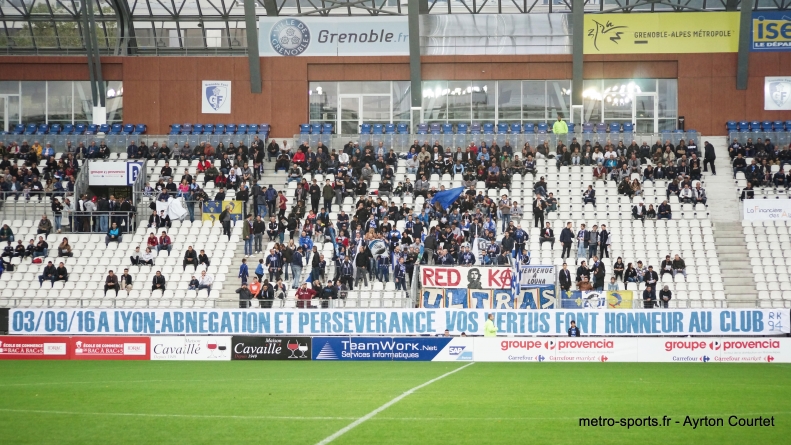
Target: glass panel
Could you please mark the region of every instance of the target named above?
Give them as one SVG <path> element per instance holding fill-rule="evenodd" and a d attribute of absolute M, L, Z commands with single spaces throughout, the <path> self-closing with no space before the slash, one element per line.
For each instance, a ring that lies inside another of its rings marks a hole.
<path fill-rule="evenodd" d="M 530 121 L 544 121 L 546 118 L 546 106 L 545 81 L 524 81 L 522 84 L 522 103 L 523 119 Z"/>
<path fill-rule="evenodd" d="M 390 122 L 390 95 L 385 96 L 363 96 L 362 99 L 363 102 L 362 115 L 364 122 L 371 121 L 379 121 Z"/>
<path fill-rule="evenodd" d="M 392 84 L 393 110 L 393 123 L 409 122 L 409 114 L 411 107 L 411 84 L 407 81 L 394 81 Z"/>
<path fill-rule="evenodd" d="M 658 79 L 658 107 L 659 117 L 663 117 L 676 119 L 678 115 L 678 87 L 676 79 Z"/>
<path fill-rule="evenodd" d="M 45 124 L 46 86 L 46 81 L 22 81 L 22 118 L 25 124 Z"/>
<path fill-rule="evenodd" d="M 467 81 L 454 81 L 448 83 L 448 91 L 442 93 L 447 95 L 448 109 L 448 120 L 460 120 L 469 121 L 471 118 L 471 113 L 472 89 L 471 82 Z"/>
<path fill-rule="evenodd" d="M 48 97 L 47 110 L 49 123 L 72 123 L 72 81 L 50 81 L 48 84 Z"/>
<path fill-rule="evenodd" d="M 20 96 L 16 95 L 7 97 L 8 107 L 8 118 L 9 125 L 12 125 L 21 123 L 20 118 Z"/>
<path fill-rule="evenodd" d="M 605 120 L 614 119 L 619 119 L 631 121 L 632 117 L 632 98 L 606 95 L 604 98 L 604 116 Z"/>
<path fill-rule="evenodd" d="M 489 121 L 493 122 L 495 118 L 495 81 L 474 81 L 472 84 L 472 119 L 476 121 Z"/>
<path fill-rule="evenodd" d="M 340 94 L 390 94 L 390 82 L 386 81 L 380 82 L 340 82 Z"/>
<path fill-rule="evenodd" d="M 92 109 L 93 105 L 90 81 L 75 81 L 74 84 L 73 112 L 74 112 L 74 123 L 86 123 L 92 121 Z"/>
<path fill-rule="evenodd" d="M 117 123 L 123 123 L 123 87 L 121 81 L 111 81 L 106 83 L 106 92 L 107 96 L 106 100 L 107 122 L 108 124 Z"/>
<path fill-rule="evenodd" d="M 659 127 L 658 131 L 672 131 L 676 130 L 677 126 L 677 120 L 675 119 L 659 119 Z"/>
<path fill-rule="evenodd" d="M 8 123 L 6 119 L 5 107 L 6 103 L 6 98 L 4 97 L 0 97 L 0 131 L 9 131 L 9 127 Z"/>
<path fill-rule="evenodd" d="M 498 81 L 498 117 L 499 121 L 508 120 L 520 121 L 521 117 L 521 83 L 518 81 Z"/>
<path fill-rule="evenodd" d="M 445 120 L 447 117 L 447 82 L 443 81 L 432 81 L 423 83 L 422 101 L 423 117 L 426 121 L 433 120 Z"/>
<path fill-rule="evenodd" d="M 19 95 L 19 81 L 0 81 L 0 94 L 10 94 Z"/>
<path fill-rule="evenodd" d="M 635 125 L 635 133 L 656 133 L 654 126 L 654 119 L 637 119 Z"/>
<path fill-rule="evenodd" d="M 655 118 L 655 96 L 645 96 L 639 95 L 635 97 L 635 119 L 648 118 Z"/>
<path fill-rule="evenodd" d="M 570 116 L 569 110 L 570 106 L 570 94 L 571 82 L 567 80 L 561 80 L 557 81 L 547 81 L 547 108 L 548 120 L 555 121 L 559 113 L 564 119 L 568 119 Z"/>
<path fill-rule="evenodd" d="M 596 80 L 584 80 L 583 85 L 583 96 L 584 121 L 587 122 L 597 123 L 602 121 L 601 109 L 602 103 L 602 81 L 598 79 Z"/>
<path fill-rule="evenodd" d="M 309 118 L 311 122 L 318 121 L 326 121 L 334 123 L 337 119 L 337 111 L 338 95 L 337 97 L 338 82 L 311 82 L 309 93 Z"/>
<path fill-rule="evenodd" d="M 360 105 L 359 97 L 343 97 L 340 99 L 341 117 L 341 134 L 357 134 L 359 131 Z"/>

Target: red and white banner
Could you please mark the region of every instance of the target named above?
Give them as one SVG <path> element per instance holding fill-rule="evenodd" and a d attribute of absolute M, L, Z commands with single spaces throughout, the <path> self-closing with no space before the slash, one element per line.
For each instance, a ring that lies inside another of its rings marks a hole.
<path fill-rule="evenodd" d="M 0 336 L 0 359 L 69 359 L 68 341 L 69 337 L 35 337 L 13 336 Z"/>
<path fill-rule="evenodd" d="M 73 359 L 82 360 L 150 360 L 150 337 L 99 337 L 79 336 L 69 338 L 69 351 Z"/>
<path fill-rule="evenodd" d="M 782 363 L 791 363 L 791 338 L 690 338 L 639 338 L 639 345 L 638 362 L 692 362 L 705 363 L 709 362 Z"/>
<path fill-rule="evenodd" d="M 456 288 L 479 289 L 509 289 L 511 285 L 512 268 L 508 267 L 482 267 L 474 266 L 470 267 L 454 266 L 421 266 L 420 271 L 421 285 L 425 288 Z"/>

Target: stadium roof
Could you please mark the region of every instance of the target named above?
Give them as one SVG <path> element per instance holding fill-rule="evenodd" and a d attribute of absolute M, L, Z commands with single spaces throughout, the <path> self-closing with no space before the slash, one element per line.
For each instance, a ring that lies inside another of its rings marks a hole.
<path fill-rule="evenodd" d="M 85 54 L 83 10 L 95 18 L 99 49 L 104 54 L 125 54 L 132 37 L 134 52 L 141 54 L 245 54 L 247 46 L 243 0 L 94 0 L 85 5 L 79 0 L 0 0 L 0 54 L 27 54 L 34 53 Z M 254 0 L 258 16 L 274 15 L 291 16 L 305 15 L 336 16 L 407 15 L 407 0 Z M 572 0 L 427 0 L 423 8 L 430 14 L 479 14 L 570 13 Z M 740 1 L 734 0 L 585 0 L 585 12 L 708 11 L 738 10 Z M 754 0 L 754 10 L 783 10 L 791 8 L 791 0 Z"/>

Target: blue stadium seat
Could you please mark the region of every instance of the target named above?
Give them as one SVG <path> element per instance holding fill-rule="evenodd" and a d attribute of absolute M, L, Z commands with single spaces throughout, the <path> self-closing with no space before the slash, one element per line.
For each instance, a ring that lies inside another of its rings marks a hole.
<path fill-rule="evenodd" d="M 237 124 L 236 131 L 236 133 L 241 135 L 247 133 L 247 124 Z"/>
<path fill-rule="evenodd" d="M 227 124 L 225 127 L 225 133 L 228 134 L 233 135 L 237 133 L 237 128 L 236 124 Z"/>
<path fill-rule="evenodd" d="M 74 132 L 74 125 L 72 124 L 65 124 L 60 134 L 65 135 L 72 135 Z"/>
<path fill-rule="evenodd" d="M 511 129 L 511 133 L 514 134 L 518 134 L 522 132 L 521 125 L 522 124 L 514 123 L 510 125 Z"/>
<path fill-rule="evenodd" d="M 623 132 L 626 133 L 632 133 L 633 131 L 633 124 L 630 122 L 624 122 L 623 125 Z"/>
<path fill-rule="evenodd" d="M 539 133 L 544 132 L 544 133 L 548 131 L 548 126 L 546 122 L 540 122 L 538 125 L 538 131 Z"/>
<path fill-rule="evenodd" d="M 480 134 L 482 128 L 480 123 L 472 123 L 470 126 L 470 133 L 473 134 Z"/>
<path fill-rule="evenodd" d="M 385 127 L 385 134 L 395 134 L 396 132 L 396 126 L 393 124 L 386 124 Z"/>
<path fill-rule="evenodd" d="M 85 133 L 87 129 L 86 126 L 87 125 L 83 123 L 79 123 L 75 125 L 75 129 L 74 133 L 77 135 L 80 135 Z"/>
<path fill-rule="evenodd" d="M 99 130 L 99 125 L 93 124 L 89 124 L 86 129 L 85 132 L 86 135 L 93 135 L 97 134 L 98 128 Z"/>
<path fill-rule="evenodd" d="M 588 122 L 582 124 L 582 132 L 585 133 L 589 133 L 593 132 L 594 127 L 592 123 Z"/>
<path fill-rule="evenodd" d="M 397 132 L 400 134 L 408 134 L 409 132 L 409 125 L 406 123 L 401 123 L 397 124 Z"/>
<path fill-rule="evenodd" d="M 787 120 L 786 122 L 785 120 L 785 127 L 786 131 L 791 131 L 791 120 Z"/>
<path fill-rule="evenodd" d="M 485 133 L 494 133 L 494 124 L 492 123 L 484 123 L 482 126 L 482 131 Z"/>
<path fill-rule="evenodd" d="M 761 128 L 761 123 L 758 121 L 752 121 L 750 124 L 750 129 L 753 131 L 759 131 Z"/>
<path fill-rule="evenodd" d="M 739 131 L 748 131 L 749 129 L 749 123 L 746 121 L 741 121 L 738 123 L 738 127 Z"/>
<path fill-rule="evenodd" d="M 32 135 L 36 134 L 37 129 L 37 125 L 35 124 L 28 124 L 25 128 L 24 134 L 27 135 Z"/>
<path fill-rule="evenodd" d="M 300 130 L 300 134 L 310 134 L 311 126 L 310 124 L 300 124 L 299 126 Z"/>
<path fill-rule="evenodd" d="M 192 130 L 191 134 L 198 135 L 199 135 L 203 134 L 204 130 L 204 128 L 203 124 L 195 124 L 192 126 Z"/>
<path fill-rule="evenodd" d="M 123 125 L 118 123 L 114 124 L 112 124 L 110 132 L 110 134 L 115 135 L 119 135 L 122 133 L 123 129 Z"/>
<path fill-rule="evenodd" d="M 734 121 L 730 121 L 726 122 L 726 130 L 729 132 L 733 132 L 738 131 L 737 123 Z"/>
<path fill-rule="evenodd" d="M 467 134 L 468 132 L 468 124 L 464 123 L 459 123 L 458 125 L 457 123 L 456 133 L 459 134 Z"/>
<path fill-rule="evenodd" d="M 49 126 L 46 124 L 40 124 L 38 127 L 37 131 L 36 133 L 41 135 L 48 134 L 49 130 Z"/>
<path fill-rule="evenodd" d="M 784 131 L 783 121 L 775 121 L 773 122 L 774 130 L 775 132 L 779 132 Z"/>
<path fill-rule="evenodd" d="M 258 134 L 259 127 L 258 124 L 248 124 L 247 129 L 247 134 L 249 134 L 253 135 Z"/>
<path fill-rule="evenodd" d="M 132 134 L 136 135 L 140 135 L 145 134 L 147 130 L 147 126 L 144 124 L 138 124 L 134 126 L 134 130 Z"/>
<path fill-rule="evenodd" d="M 325 134 L 329 135 L 334 133 L 334 128 L 333 124 L 329 123 L 325 123 L 323 124 L 322 125 L 322 133 Z M 265 124 L 267 129 L 266 132 L 268 135 L 269 131 L 269 125 Z"/>
<path fill-rule="evenodd" d="M 225 134 L 226 128 L 225 124 L 216 124 L 214 127 L 214 134 L 220 135 Z"/>
<path fill-rule="evenodd" d="M 453 124 L 442 124 L 442 132 L 445 134 L 453 134 L 454 132 L 453 128 Z"/>
<path fill-rule="evenodd" d="M 102 124 L 100 125 L 99 125 L 96 131 L 97 131 L 97 133 L 109 134 L 111 130 L 111 126 L 108 124 Z"/>
<path fill-rule="evenodd" d="M 610 132 L 613 133 L 620 133 L 621 129 L 621 127 L 620 123 L 612 122 L 609 125 Z"/>
<path fill-rule="evenodd" d="M 574 123 L 567 123 L 568 131 L 570 133 L 574 133 L 575 129 L 576 128 Z"/>
<path fill-rule="evenodd" d="M 532 123 L 528 122 L 523 125 L 523 132 L 526 134 L 531 134 L 535 133 L 535 125 Z"/>
<path fill-rule="evenodd" d="M 497 128 L 497 133 L 500 134 L 504 134 L 508 133 L 509 128 L 508 124 L 504 123 L 498 123 Z"/>
<path fill-rule="evenodd" d="M 310 133 L 313 134 L 321 134 L 322 130 L 322 124 L 310 124 Z"/>
<path fill-rule="evenodd" d="M 370 134 L 372 129 L 371 126 L 372 125 L 368 123 L 364 123 L 361 125 L 361 129 L 360 133 L 363 134 Z"/>
<path fill-rule="evenodd" d="M 122 133 L 125 135 L 129 135 L 133 133 L 135 128 L 136 127 L 132 124 L 124 124 L 122 128 Z"/>
<path fill-rule="evenodd" d="M 417 133 L 420 134 L 426 134 L 428 131 L 428 125 L 424 123 L 419 123 L 417 126 Z"/>
<path fill-rule="evenodd" d="M 429 126 L 429 130 L 431 134 L 440 134 L 441 132 L 441 127 L 439 123 L 431 123 Z"/>
<path fill-rule="evenodd" d="M 264 123 L 258 125 L 258 133 L 259 135 L 263 135 L 265 138 L 268 137 L 270 130 L 270 125 L 266 123 Z M 326 132 L 326 123 L 324 128 L 323 132 Z M 331 123 L 330 125 L 330 130 L 331 128 Z"/>
<path fill-rule="evenodd" d="M 607 125 L 604 123 L 596 123 L 596 128 L 595 128 L 597 133 L 606 133 Z"/>
<path fill-rule="evenodd" d="M 25 130 L 25 126 L 22 124 L 16 124 L 13 129 L 12 132 L 12 134 L 19 135 L 23 134 Z"/>
<path fill-rule="evenodd" d="M 187 135 L 192 133 L 192 124 L 190 123 L 186 123 L 182 125 L 181 130 L 181 134 L 183 135 Z"/>
<path fill-rule="evenodd" d="M 764 121 L 761 123 L 761 127 L 764 132 L 771 132 L 773 131 L 772 122 L 770 121 Z"/>
<path fill-rule="evenodd" d="M 372 129 L 373 127 L 373 134 L 377 134 L 379 135 L 384 134 L 384 126 L 383 124 L 377 123 L 378 124 L 373 124 Z"/>
<path fill-rule="evenodd" d="M 49 134 L 56 135 L 60 134 L 62 128 L 61 124 L 52 124 L 50 127 Z"/>
<path fill-rule="evenodd" d="M 180 124 L 171 124 L 170 127 L 170 135 L 177 135 L 181 133 L 182 125 Z"/>
<path fill-rule="evenodd" d="M 204 124 L 203 127 L 203 134 L 207 134 L 210 135 L 214 133 L 215 129 L 215 125 L 213 124 Z"/>

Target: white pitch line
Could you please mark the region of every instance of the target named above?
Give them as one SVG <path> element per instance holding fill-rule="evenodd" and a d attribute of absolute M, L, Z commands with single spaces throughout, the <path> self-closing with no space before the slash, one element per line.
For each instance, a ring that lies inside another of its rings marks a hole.
<path fill-rule="evenodd" d="M 337 438 L 370 419 L 416 391 L 444 378 L 462 370 L 475 363 L 471 362 L 424 383 L 408 390 L 393 399 L 343 428 L 319 442 L 317 445 L 324 445 L 328 444 Z"/>

